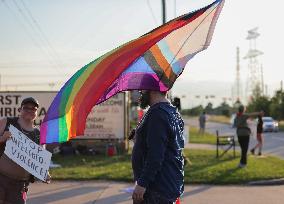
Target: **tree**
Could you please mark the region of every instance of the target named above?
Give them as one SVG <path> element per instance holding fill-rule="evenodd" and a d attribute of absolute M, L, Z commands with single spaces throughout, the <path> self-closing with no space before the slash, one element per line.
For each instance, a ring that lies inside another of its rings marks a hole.
<path fill-rule="evenodd" d="M 270 106 L 271 102 L 269 98 L 270 97 L 264 96 L 260 96 L 256 98 L 253 98 L 251 102 L 248 104 L 247 108 L 248 112 L 257 112 L 261 111 L 261 110 L 265 112 L 265 115 L 270 115 Z"/>
<path fill-rule="evenodd" d="M 209 114 L 211 114 L 213 111 L 213 105 L 210 101 L 205 108 L 204 111 Z"/>
<path fill-rule="evenodd" d="M 262 96 L 262 92 L 259 84 L 257 85 L 256 86 L 253 90 L 252 93 L 253 98 L 257 99 L 258 98 Z"/>
<path fill-rule="evenodd" d="M 221 115 L 230 116 L 231 110 L 232 108 L 225 102 L 222 103 L 222 104 L 214 109 L 214 114 Z"/>
<path fill-rule="evenodd" d="M 283 120 L 284 118 L 284 92 L 282 90 L 278 90 L 273 97 L 272 97 L 270 106 L 269 108 L 271 115 L 272 116 L 276 119 L 279 120 Z"/>
<path fill-rule="evenodd" d="M 204 110 L 202 105 L 198 105 L 200 106 L 193 107 L 192 109 L 182 109 L 181 113 L 185 115 L 196 116 L 200 115 L 203 111 Z"/>
<path fill-rule="evenodd" d="M 247 107 L 248 112 L 257 112 L 261 111 L 261 110 L 265 112 L 265 115 L 270 115 L 270 107 L 271 101 L 269 97 L 268 96 L 264 96 L 261 94 L 261 90 L 259 86 L 256 86 L 254 90 L 253 91 L 252 100 L 250 102 Z"/>

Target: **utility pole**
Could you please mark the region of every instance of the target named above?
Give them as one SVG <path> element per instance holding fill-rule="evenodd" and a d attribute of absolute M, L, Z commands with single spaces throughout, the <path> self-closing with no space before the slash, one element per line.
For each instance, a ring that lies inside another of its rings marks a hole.
<path fill-rule="evenodd" d="M 237 59 L 236 74 L 236 82 L 237 88 L 236 86 L 237 90 L 237 100 L 235 101 L 240 101 L 240 57 L 239 53 L 240 53 L 239 47 L 237 47 Z"/>
<path fill-rule="evenodd" d="M 174 18 L 176 18 L 176 0 L 174 0 Z"/>
<path fill-rule="evenodd" d="M 165 24 L 166 22 L 166 0 L 162 0 L 162 24 Z"/>
<path fill-rule="evenodd" d="M 257 30 L 259 29 L 257 27 L 248 31 L 248 35 L 246 39 L 249 41 L 249 50 L 244 59 L 248 59 L 248 64 L 249 76 L 247 82 L 246 92 L 247 98 L 250 98 L 253 92 L 256 88 L 262 88 L 261 81 L 261 69 L 257 57 L 263 54 L 263 52 L 257 49 L 256 46 L 256 40 L 260 35 Z M 263 95 L 263 93 L 260 94 Z"/>
<path fill-rule="evenodd" d="M 264 91 L 264 75 L 263 70 L 263 66 L 261 63 L 261 88 L 262 94 L 263 96 L 265 92 Z"/>

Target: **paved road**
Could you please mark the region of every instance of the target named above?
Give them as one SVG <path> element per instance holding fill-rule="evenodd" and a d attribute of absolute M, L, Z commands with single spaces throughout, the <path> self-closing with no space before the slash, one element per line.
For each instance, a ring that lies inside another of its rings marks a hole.
<path fill-rule="evenodd" d="M 132 204 L 131 197 L 131 193 L 127 192 L 127 188 L 131 188 L 132 184 L 128 183 L 93 181 L 78 182 L 72 181 L 67 181 L 61 182 L 57 181 L 47 185 L 48 184 L 39 183 L 33 184 L 30 189 L 28 204 Z M 222 186 L 200 185 L 187 185 L 185 188 L 185 192 L 182 198 L 182 204 L 262 204 L 284 204 L 284 186 Z"/>
<path fill-rule="evenodd" d="M 273 154 L 278 156 L 282 158 L 284 158 L 284 132 L 279 132 L 277 133 L 264 133 L 264 147 L 263 149 L 264 153 L 269 154 Z M 217 130 L 222 134 L 235 134 L 235 129 L 231 128 L 230 125 L 221 123 L 207 122 L 206 127 L 206 131 L 212 133 L 212 134 L 216 134 L 216 130 Z M 198 127 L 198 123 L 197 118 L 193 118 L 189 119 L 185 119 L 185 123 L 189 125 L 189 127 L 194 126 L 194 127 Z M 255 146 L 256 142 L 255 138 L 251 137 L 250 147 Z"/>

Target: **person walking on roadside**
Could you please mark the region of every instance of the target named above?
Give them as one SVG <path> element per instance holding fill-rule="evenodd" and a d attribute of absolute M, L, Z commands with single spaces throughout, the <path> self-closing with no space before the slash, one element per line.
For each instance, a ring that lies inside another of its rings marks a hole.
<path fill-rule="evenodd" d="M 199 117 L 199 134 L 202 134 L 203 135 L 205 131 L 206 119 L 206 112 L 204 111 Z"/>
<path fill-rule="evenodd" d="M 0 120 L 0 204 L 22 204 L 26 203 L 26 195 L 28 188 L 29 183 L 34 181 L 34 177 L 28 172 L 23 168 L 17 164 L 4 154 L 5 147 L 6 141 L 10 139 L 12 135 L 9 131 L 9 126 L 12 125 L 36 143 L 39 144 L 40 140 L 40 136 L 39 131 L 34 125 L 34 121 L 37 115 L 37 111 L 39 104 L 37 100 L 31 97 L 25 99 L 21 102 L 21 106 L 19 109 L 20 113 L 19 117 L 9 118 L 4 118 Z M 50 177 L 48 173 L 47 183 L 51 182 L 50 181 Z"/>
<path fill-rule="evenodd" d="M 250 113 L 245 113 L 246 110 L 244 106 L 240 104 L 239 109 L 236 118 L 236 122 L 235 120 L 236 126 L 236 131 L 237 135 L 241 150 L 241 157 L 240 162 L 238 166 L 239 167 L 241 168 L 246 167 L 247 163 L 247 152 L 248 150 L 250 137 L 251 131 L 249 127 L 247 122 L 248 118 L 262 114 L 264 113 L 260 112 Z"/>
<path fill-rule="evenodd" d="M 257 142 L 258 142 L 255 146 L 255 147 L 250 150 L 253 155 L 255 154 L 255 151 L 258 147 L 259 152 L 258 150 L 258 155 L 260 156 L 262 155 L 263 139 L 263 119 L 262 121 L 263 114 L 259 114 L 258 116 L 257 127 Z"/>
<path fill-rule="evenodd" d="M 133 203 L 136 204 L 175 204 L 183 192 L 184 188 L 184 160 L 183 156 L 184 140 L 183 134 L 184 128 L 184 122 L 175 106 L 172 105 L 166 98 L 166 92 L 152 91 L 141 90 L 140 106 L 144 109 L 148 106 L 150 107 L 138 125 L 134 134 L 134 145 L 132 155 L 132 165 L 135 183 L 135 187 L 132 195 Z"/>

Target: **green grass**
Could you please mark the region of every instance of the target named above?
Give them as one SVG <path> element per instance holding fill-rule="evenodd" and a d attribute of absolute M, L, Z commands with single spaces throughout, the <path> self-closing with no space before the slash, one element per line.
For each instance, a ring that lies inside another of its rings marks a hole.
<path fill-rule="evenodd" d="M 130 154 L 121 155 L 112 157 L 107 157 L 103 155 L 89 156 L 65 156 L 65 157 L 57 155 L 53 158 L 53 161 L 62 165 L 62 168 L 51 169 L 52 178 L 60 180 L 83 180 L 98 179 L 107 180 L 128 181 L 132 181 L 131 160 Z"/>
<path fill-rule="evenodd" d="M 206 133 L 202 134 L 204 135 L 198 134 L 198 129 L 193 127 L 190 127 L 189 134 L 189 141 L 190 143 L 207 144 L 214 144 L 215 146 L 216 142 L 216 135 L 204 132 Z"/>
<path fill-rule="evenodd" d="M 213 122 L 221 123 L 230 124 L 230 118 L 226 116 L 216 115 L 211 115 L 208 117 L 208 121 Z"/>
<path fill-rule="evenodd" d="M 215 151 L 211 150 L 185 150 L 185 154 L 190 160 L 192 164 L 185 167 L 185 183 L 190 184 L 244 184 L 250 181 L 269 179 L 284 178 L 284 160 L 274 157 L 268 157 L 262 158 L 250 156 L 248 162 L 249 164 L 247 168 L 241 169 L 237 169 L 236 167 L 239 161 L 238 157 L 234 159 L 231 153 L 227 154 L 220 159 L 215 159 Z M 103 156 L 77 156 L 69 157 L 55 156 L 53 159 L 54 162 L 62 164 L 62 168 L 51 169 L 51 174 L 53 179 L 62 180 L 106 180 L 125 181 L 132 182 L 132 173 L 130 159 L 131 157 L 129 153 L 124 155 L 111 157 L 111 158 Z"/>
<path fill-rule="evenodd" d="M 279 130 L 284 131 L 284 121 L 280 121 L 279 124 Z"/>
<path fill-rule="evenodd" d="M 264 157 L 249 156 L 248 161 L 248 167 L 241 169 L 236 168 L 239 162 L 239 155 L 235 158 L 231 157 L 232 153 L 226 155 L 220 159 L 215 159 L 215 151 L 211 150 L 186 150 L 186 154 L 191 159 L 192 165 L 185 168 L 185 183 L 204 184 L 245 184 L 252 181 L 275 179 L 284 177 L 284 161 L 276 157 L 270 156 Z"/>

